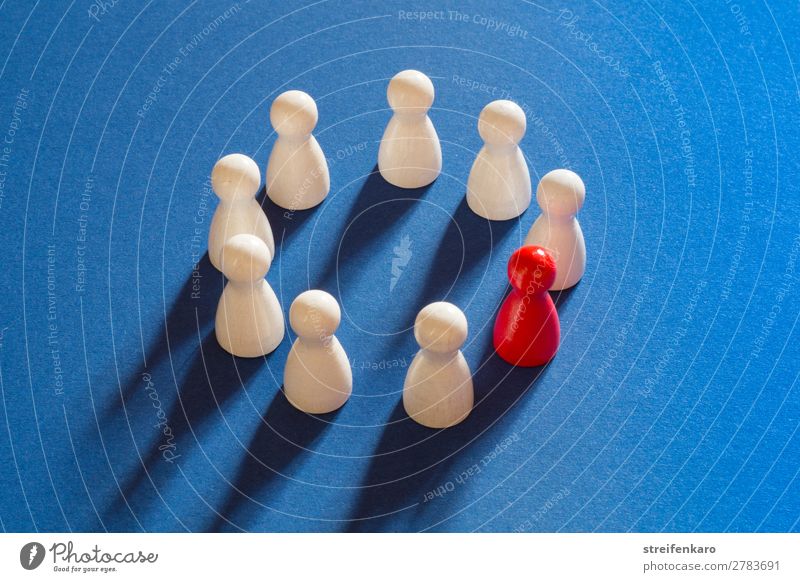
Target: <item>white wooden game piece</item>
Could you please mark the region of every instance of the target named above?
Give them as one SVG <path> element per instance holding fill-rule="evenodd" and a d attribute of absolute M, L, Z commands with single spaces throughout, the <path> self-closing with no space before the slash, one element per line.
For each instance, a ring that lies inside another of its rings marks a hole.
<path fill-rule="evenodd" d="M 349 360 L 342 346 L 334 334 L 340 322 L 341 316 L 340 308 L 335 298 L 322 290 L 309 290 L 299 295 L 292 303 L 289 314 L 290 325 L 298 336 L 289 352 L 284 373 L 284 391 L 289 402 L 301 411 L 314 414 L 324 414 L 340 408 L 348 399 L 352 391 L 352 372 Z"/>
<path fill-rule="evenodd" d="M 528 208 L 531 198 L 531 181 L 526 161 L 518 144 L 526 132 L 526 118 L 522 109 L 516 104 L 507 100 L 496 100 L 486 105 L 479 116 L 478 131 L 484 143 L 476 158 L 469 175 L 467 187 L 467 201 L 470 208 L 481 217 L 491 220 L 507 220 L 519 216 Z"/>
<path fill-rule="evenodd" d="M 318 122 L 318 111 L 315 101 L 306 92 L 291 90 L 283 93 L 274 100 L 270 110 L 270 121 L 278 136 L 270 155 L 266 173 L 267 193 L 271 200 L 280 207 L 292 210 L 305 210 L 318 205 L 325 199 L 330 189 L 329 169 L 323 152 L 312 132 Z"/>
<path fill-rule="evenodd" d="M 216 336 L 219 343 L 225 350 L 236 356 L 245 357 L 256 357 L 268 354 L 278 347 L 284 336 L 284 317 L 277 297 L 265 278 L 271 264 L 272 256 L 266 244 L 256 236 L 248 234 L 238 234 L 228 240 L 223 247 L 221 258 L 222 271 L 229 280 L 224 289 L 218 305 L 215 327 Z"/>
<path fill-rule="evenodd" d="M 574 286 L 584 274 L 586 263 L 586 249 L 583 233 L 576 216 L 585 201 L 585 185 L 579 176 L 573 172 L 565 169 L 556 169 L 546 174 L 538 184 L 536 197 L 542 212 L 532 226 L 525 240 L 525 245 L 537 245 L 548 249 L 556 260 L 557 272 L 552 290 L 562 290 Z"/>
<path fill-rule="evenodd" d="M 468 327 L 466 317 L 459 308 L 449 302 L 435 302 L 423 308 L 417 316 L 414 327 L 415 337 L 421 349 L 414 358 L 407 372 L 403 394 L 403 404 L 408 415 L 418 423 L 431 428 L 446 428 L 459 423 L 467 417 L 473 407 L 474 395 L 471 371 L 460 349 L 467 337 Z"/>
<path fill-rule="evenodd" d="M 208 243 L 210 263 L 220 271 L 220 254 L 223 246 L 228 239 L 238 234 L 252 234 L 264 241 L 274 257 L 275 247 L 272 230 L 266 215 L 255 197 L 260 187 L 261 176 L 259 168 L 255 161 L 243 154 L 229 154 L 220 159 L 214 166 L 211 176 L 211 187 L 220 200 L 211 222 Z"/>
<path fill-rule="evenodd" d="M 415 70 L 406 70 L 397 74 L 391 79 L 387 91 L 388 102 L 394 113 L 388 124 L 382 137 L 379 149 L 378 164 L 379 170 L 384 179 L 393 185 L 404 188 L 417 188 L 425 186 L 433 182 L 441 172 L 442 162 L 441 146 L 435 129 L 428 115 L 428 111 L 433 104 L 435 92 L 431 80 L 424 74 Z"/>

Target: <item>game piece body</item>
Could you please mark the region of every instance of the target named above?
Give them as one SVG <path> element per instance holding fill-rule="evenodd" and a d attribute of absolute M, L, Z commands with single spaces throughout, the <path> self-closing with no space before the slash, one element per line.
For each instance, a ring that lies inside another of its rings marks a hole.
<path fill-rule="evenodd" d="M 535 246 L 524 246 L 514 253 L 508 262 L 508 276 L 513 288 L 501 307 L 495 322 L 493 337 L 494 348 L 500 357 L 511 364 L 524 367 L 544 365 L 554 357 L 558 349 L 560 338 L 560 324 L 554 303 L 548 292 L 556 275 L 556 266 L 553 258 L 546 249 Z"/>
<path fill-rule="evenodd" d="M 542 212 L 532 226 L 525 240 L 525 245 L 536 245 L 548 249 L 556 260 L 557 274 L 551 290 L 562 290 L 576 285 L 585 272 L 586 260 L 586 248 L 583 234 L 576 215 L 583 205 L 585 197 L 585 185 L 577 174 L 565 169 L 558 169 L 550 172 L 542 178 L 537 188 L 537 200 Z"/>
<path fill-rule="evenodd" d="M 318 121 L 318 112 L 314 100 L 307 94 L 301 91 L 292 90 L 283 93 L 276 98 L 270 110 L 270 121 L 278 136 L 270 155 L 266 172 L 267 193 L 271 200 L 280 207 L 291 210 L 305 210 L 318 205 L 325 199 L 330 189 L 329 169 L 323 152 L 312 132 Z"/>
<path fill-rule="evenodd" d="M 208 245 L 209 259 L 213 266 L 220 271 L 220 254 L 225 241 L 238 234 L 252 234 L 263 240 L 274 257 L 275 245 L 272 230 L 266 215 L 255 197 L 259 189 L 261 178 L 260 171 L 255 161 L 243 154 L 229 154 L 220 159 L 215 165 L 211 177 L 212 188 L 220 200 L 210 225 Z"/>
<path fill-rule="evenodd" d="M 470 208 L 481 217 L 491 220 L 506 220 L 514 218 L 523 213 L 529 206 L 531 197 L 531 181 L 526 161 L 518 144 L 524 135 L 526 128 L 526 119 L 523 110 L 513 102 L 505 100 L 498 100 L 487 104 L 480 115 L 478 125 L 479 134 L 485 143 L 475 159 L 469 175 L 467 186 L 467 201 Z"/>
<path fill-rule="evenodd" d="M 433 182 L 441 172 L 442 162 L 441 147 L 438 136 L 428 113 L 434 99 L 434 88 L 430 79 L 421 72 L 413 70 L 405 70 L 394 76 L 390 82 L 387 91 L 387 97 L 390 105 L 394 112 L 386 128 L 380 143 L 378 161 L 379 170 L 384 179 L 393 185 L 404 188 L 417 188 L 425 186 Z"/>
<path fill-rule="evenodd" d="M 339 306 L 334 297 L 324 291 L 310 290 L 299 295 L 291 305 L 289 317 L 291 327 L 298 336 L 289 353 L 284 373 L 284 392 L 290 403 L 301 411 L 314 414 L 324 414 L 340 408 L 348 399 L 352 391 L 352 370 L 346 353 L 334 334 L 340 322 L 341 314 Z"/>
<path fill-rule="evenodd" d="M 243 357 L 258 357 L 272 352 L 282 341 L 284 334 L 284 317 L 277 297 L 270 285 L 264 278 L 269 270 L 272 258 L 266 245 L 261 239 L 249 234 L 240 234 L 231 238 L 225 243 L 221 255 L 222 271 L 229 280 L 225 286 L 219 302 L 216 316 L 215 331 L 219 344 L 232 355 Z"/>
<path fill-rule="evenodd" d="M 447 428 L 464 420 L 473 408 L 474 394 L 471 371 L 460 349 L 466 339 L 468 330 L 466 317 L 456 306 L 446 302 L 435 302 L 422 309 L 416 319 L 414 329 L 415 337 L 421 348 L 412 361 L 406 376 L 403 393 L 403 404 L 408 415 L 418 423 L 431 428 Z"/>

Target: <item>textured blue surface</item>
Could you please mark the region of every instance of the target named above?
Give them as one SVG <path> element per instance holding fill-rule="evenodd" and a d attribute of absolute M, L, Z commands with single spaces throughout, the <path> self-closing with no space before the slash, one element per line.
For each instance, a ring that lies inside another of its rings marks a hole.
<path fill-rule="evenodd" d="M 529 531 L 797 531 L 800 526 L 800 446 L 798 254 L 800 250 L 797 57 L 800 53 L 797 7 L 785 2 L 528 3 L 517 0 L 490 2 L 353 2 L 333 0 L 307 6 L 299 2 L 3 2 L 0 6 L 0 236 L 3 252 L 0 357 L 0 520 L 4 530 Z M 288 216 L 265 201 L 280 251 L 268 278 L 285 306 L 307 287 L 327 289 L 340 300 L 344 314 L 339 336 L 353 363 L 355 394 L 341 411 L 317 419 L 289 407 L 279 389 L 289 341 L 264 360 L 234 360 L 216 345 L 212 321 L 223 281 L 205 258 L 205 240 L 215 200 L 206 180 L 214 161 L 228 152 L 247 152 L 264 168 L 274 137 L 267 122 L 274 95 L 290 87 L 306 90 L 317 99 L 320 119 L 316 134 L 330 161 L 332 192 L 321 208 Z M 505 263 L 538 214 L 534 206 L 516 221 L 489 224 L 469 212 L 464 201 L 465 180 L 479 144 L 475 119 L 486 101 L 511 97 L 523 106 L 530 122 L 522 144 L 535 182 L 549 169 L 567 166 L 584 177 L 588 200 L 580 216 L 588 247 L 588 271 L 579 286 L 557 298 L 564 338 L 557 358 L 545 369 L 512 369 L 492 355 L 490 333 L 495 311 L 506 294 Z M 474 370 L 478 404 L 467 422 L 443 433 L 424 429 L 406 419 L 399 401 L 404 373 L 416 349 L 410 327 L 421 306 L 445 298 L 464 308 L 471 326 L 465 355 Z M 433 77 L 438 95 L 431 115 L 443 143 L 444 173 L 429 189 L 402 192 L 375 174 L 378 141 L 389 116 L 385 100 L 387 79 L 403 68 L 418 68 Z M 393 282 L 392 265 L 400 247 L 411 251 Z M 422 22 L 413 12 L 438 11 Z"/>

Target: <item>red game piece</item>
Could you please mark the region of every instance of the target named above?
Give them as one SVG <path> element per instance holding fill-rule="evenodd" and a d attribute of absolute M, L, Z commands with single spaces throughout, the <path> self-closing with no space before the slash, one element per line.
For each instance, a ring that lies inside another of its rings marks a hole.
<path fill-rule="evenodd" d="M 548 292 L 556 277 L 556 263 L 550 253 L 542 247 L 531 245 L 518 249 L 511 257 L 508 264 L 508 276 L 513 289 L 501 307 L 495 322 L 493 337 L 494 347 L 500 357 L 513 365 L 528 367 L 544 365 L 554 357 L 558 349 L 560 337 L 560 324 L 555 306 Z"/>

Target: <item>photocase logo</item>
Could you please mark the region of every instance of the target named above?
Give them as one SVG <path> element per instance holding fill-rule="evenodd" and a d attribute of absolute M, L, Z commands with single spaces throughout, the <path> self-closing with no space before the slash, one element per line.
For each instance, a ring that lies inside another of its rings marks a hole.
<path fill-rule="evenodd" d="M 407 266 L 412 257 L 410 237 L 405 233 L 401 238 L 399 244 L 393 248 L 394 255 L 391 262 L 391 271 L 390 292 L 393 291 L 403 272 L 403 268 Z"/>
<path fill-rule="evenodd" d="M 45 557 L 45 549 L 43 545 L 37 542 L 30 542 L 23 546 L 20 552 L 20 562 L 23 568 L 27 570 L 33 570 L 40 566 Z"/>

